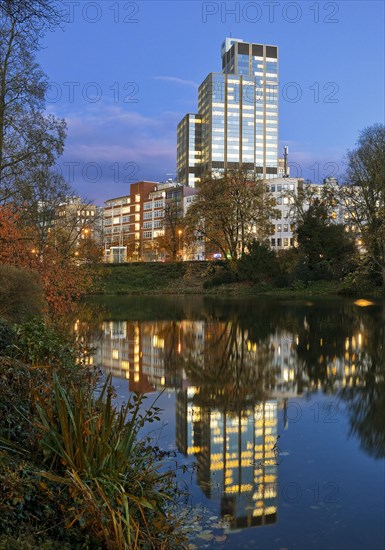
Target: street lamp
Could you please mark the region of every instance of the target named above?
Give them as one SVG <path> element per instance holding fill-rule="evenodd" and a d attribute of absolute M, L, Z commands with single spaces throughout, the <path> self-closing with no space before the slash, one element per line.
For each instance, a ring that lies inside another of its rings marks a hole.
<path fill-rule="evenodd" d="M 180 261 L 182 259 L 181 248 L 181 239 L 182 231 L 180 228 L 178 231 L 178 249 Z"/>

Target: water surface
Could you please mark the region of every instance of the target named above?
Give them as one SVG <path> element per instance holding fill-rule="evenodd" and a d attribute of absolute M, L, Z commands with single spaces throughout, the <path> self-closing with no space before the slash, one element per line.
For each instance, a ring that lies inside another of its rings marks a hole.
<path fill-rule="evenodd" d="M 263 299 L 211 299 L 203 297 L 170 298 L 120 297 L 97 301 L 91 317 L 83 311 L 76 324 L 76 329 L 96 350 L 92 360 L 113 376 L 119 399 L 124 402 L 132 391 L 148 393 L 148 404 L 158 397 L 157 405 L 163 409 L 161 422 L 151 426 L 151 433 L 162 450 L 175 451 L 181 479 L 187 483 L 190 495 L 191 548 L 338 550 L 379 550 L 384 548 L 385 364 L 385 311 L 383 303 L 364 308 L 345 300 L 280 301 Z"/>

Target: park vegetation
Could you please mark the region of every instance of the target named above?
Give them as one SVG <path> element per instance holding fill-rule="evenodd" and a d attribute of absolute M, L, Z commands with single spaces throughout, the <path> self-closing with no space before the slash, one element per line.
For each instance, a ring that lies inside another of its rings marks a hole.
<path fill-rule="evenodd" d="M 2 382 L 0 392 L 0 547 L 18 549 L 94 548 L 98 549 L 179 548 L 182 538 L 178 532 L 178 523 L 172 515 L 173 506 L 179 495 L 175 487 L 173 470 L 160 469 L 161 457 L 149 438 L 141 437 L 139 432 L 146 423 L 158 418 L 159 409 L 154 406 L 144 407 L 143 397 L 136 395 L 119 409 L 114 404 L 114 392 L 109 379 L 100 384 L 98 374 L 78 361 L 79 352 L 59 334 L 41 320 L 33 319 L 20 323 L 0 322 L 0 377 Z"/>
<path fill-rule="evenodd" d="M 385 125 L 376 124 L 360 133 L 356 149 L 347 152 L 345 181 L 339 186 L 323 185 L 319 189 L 306 185 L 297 193 L 287 191 L 291 218 L 295 223 L 295 246 L 289 249 L 275 250 L 270 247 L 268 239 L 271 234 L 271 220 L 276 212 L 274 201 L 260 181 L 251 181 L 242 173 L 229 173 L 220 178 L 208 178 L 200 183 L 197 197 L 190 207 L 184 220 L 174 214 L 170 241 L 174 260 L 178 249 L 177 238 L 178 227 L 183 234 L 183 245 L 186 249 L 203 240 L 207 251 L 220 251 L 221 260 L 208 262 L 183 262 L 183 266 L 176 263 L 172 266 L 138 265 L 106 267 L 104 283 L 97 291 L 107 293 L 178 293 L 211 291 L 218 288 L 234 292 L 304 292 L 339 293 L 347 295 L 383 294 L 385 284 Z M 344 221 L 335 213 L 340 209 L 344 214 Z"/>
<path fill-rule="evenodd" d="M 171 507 L 180 493 L 175 488 L 173 472 L 161 467 L 160 456 L 150 440 L 141 436 L 141 429 L 156 418 L 159 411 L 154 405 L 146 407 L 141 396 L 135 396 L 120 409 L 114 405 L 114 391 L 109 379 L 103 380 L 99 372 L 86 365 L 81 345 L 72 338 L 61 321 L 79 297 L 92 289 L 98 252 L 86 237 L 92 228 L 80 223 L 77 215 L 63 223 L 57 223 L 57 207 L 74 193 L 60 175 L 55 172 L 55 163 L 63 151 L 66 132 L 65 121 L 46 114 L 44 102 L 48 81 L 35 59 L 40 40 L 45 31 L 61 23 L 60 3 L 50 0 L 3 0 L 0 4 L 0 378 L 0 546 L 6 549 L 87 549 L 167 548 L 180 547 L 181 539 Z"/>
<path fill-rule="evenodd" d="M 95 258 L 90 240 L 82 239 L 90 230 L 74 216 L 71 220 L 67 217 L 65 225 L 57 222 L 58 206 L 75 193 L 55 169 L 55 163 L 63 151 L 66 133 L 66 124 L 64 120 L 45 113 L 45 97 L 48 87 L 48 79 L 35 59 L 40 40 L 46 31 L 60 24 L 62 15 L 58 3 L 51 0 L 34 0 L 23 2 L 4 0 L 0 6 L 1 27 L 0 32 L 0 263 L 17 267 L 35 274 L 44 291 L 47 312 L 55 316 L 66 312 L 71 306 L 71 302 L 91 287 L 91 270 L 84 268 L 84 264 L 90 264 L 90 258 Z"/>
<path fill-rule="evenodd" d="M 275 203 L 262 181 L 250 181 L 246 174 L 239 172 L 228 173 L 220 178 L 208 178 L 199 183 L 199 193 L 184 219 L 186 239 L 192 240 L 203 239 L 207 250 L 218 250 L 224 261 L 212 270 L 212 277 L 205 282 L 207 288 L 225 283 L 250 282 L 263 290 L 269 288 L 305 288 L 320 280 L 334 283 L 335 290 L 347 294 L 383 290 L 385 285 L 385 124 L 376 124 L 361 131 L 355 150 L 347 151 L 344 183 L 336 187 L 326 183 L 318 189 L 306 184 L 297 192 L 286 191 L 286 195 L 290 209 L 290 217 L 294 224 L 294 248 L 274 251 L 269 247 L 269 237 L 272 233 L 270 220 L 275 217 Z M 338 219 L 337 211 L 344 213 L 344 220 Z"/>
<path fill-rule="evenodd" d="M 100 257 L 91 240 L 82 237 L 90 233 L 89 221 L 80 223 L 76 215 L 64 225 L 56 222 L 58 206 L 74 192 L 54 168 L 65 147 L 66 121 L 46 114 L 44 101 L 49 82 L 35 59 L 43 32 L 62 23 L 59 4 L 53 0 L 3 0 L 0 4 L 0 444 L 0 546 L 6 548 L 118 548 L 179 548 L 182 541 L 172 507 L 179 495 L 173 480 L 173 473 L 161 467 L 161 458 L 150 440 L 141 438 L 141 429 L 159 415 L 156 406 L 144 407 L 143 398 L 138 395 L 118 410 L 110 380 L 101 381 L 100 373 L 86 366 L 81 347 L 54 325 L 83 294 L 95 291 L 94 277 Z M 199 193 L 184 220 L 173 204 L 165 212 L 165 235 L 155 243 L 157 249 L 166 251 L 175 262 L 171 268 L 151 265 L 153 276 L 133 279 L 151 290 L 160 288 L 162 281 L 184 277 L 190 285 L 197 276 L 206 291 L 224 283 L 247 283 L 262 291 L 271 288 L 303 288 L 316 281 L 336 282 L 345 293 L 385 285 L 385 126 L 377 124 L 363 131 L 354 150 L 347 154 L 346 182 L 337 192 L 313 199 L 305 211 L 295 200 L 292 205 L 296 221 L 296 248 L 275 252 L 267 245 L 276 206 L 261 181 L 251 180 L 243 173 L 229 173 L 220 178 L 209 177 L 200 184 Z M 183 248 L 200 239 L 209 248 L 221 251 L 223 261 L 203 264 L 202 269 L 178 261 L 182 241 Z M 361 244 L 330 216 L 330 208 L 342 201 L 358 227 Z M 128 282 L 120 268 L 107 268 L 118 275 L 120 292 Z"/>

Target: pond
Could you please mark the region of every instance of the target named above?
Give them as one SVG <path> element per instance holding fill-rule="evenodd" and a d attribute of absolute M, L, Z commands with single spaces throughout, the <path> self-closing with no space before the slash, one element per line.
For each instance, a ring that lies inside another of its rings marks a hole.
<path fill-rule="evenodd" d="M 92 361 L 112 375 L 118 398 L 123 403 L 132 391 L 148 393 L 148 405 L 158 398 L 156 405 L 162 408 L 161 422 L 150 426 L 151 434 L 159 447 L 170 452 L 190 495 L 191 548 L 290 550 L 379 550 L 385 547 L 384 527 L 385 387 L 385 307 L 379 303 L 361 307 L 350 300 L 281 301 L 270 299 L 218 299 L 196 296 L 192 297 L 118 297 L 93 301 L 93 311 L 80 313 L 74 329 L 95 349 Z"/>

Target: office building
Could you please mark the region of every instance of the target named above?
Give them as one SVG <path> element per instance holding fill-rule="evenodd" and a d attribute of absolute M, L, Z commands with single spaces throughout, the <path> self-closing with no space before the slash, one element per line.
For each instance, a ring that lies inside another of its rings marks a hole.
<path fill-rule="evenodd" d="M 211 174 L 220 176 L 224 171 L 242 169 L 254 177 L 267 179 L 278 176 L 278 47 L 244 42 L 240 39 L 227 38 L 222 45 L 222 72 L 211 72 L 199 87 L 198 96 L 198 114 L 187 114 L 178 125 L 177 134 L 177 168 L 178 180 L 186 185 L 194 185 L 207 175 Z"/>
<path fill-rule="evenodd" d="M 182 219 L 194 199 L 197 192 L 195 189 L 173 182 L 160 183 L 141 181 L 130 185 L 130 195 L 110 199 L 106 201 L 104 211 L 104 237 L 105 261 L 109 263 L 118 263 L 130 261 L 143 261 L 195 259 L 202 259 L 204 255 L 204 243 L 198 243 L 188 249 L 184 244 L 184 236 L 182 227 Z"/>

